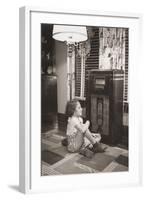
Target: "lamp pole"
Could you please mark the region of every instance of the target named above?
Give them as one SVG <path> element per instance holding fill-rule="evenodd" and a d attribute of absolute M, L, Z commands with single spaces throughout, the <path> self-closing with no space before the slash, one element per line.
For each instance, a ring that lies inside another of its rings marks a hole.
<path fill-rule="evenodd" d="M 68 89 L 67 94 L 68 92 L 68 98 L 66 99 L 71 100 L 74 98 L 74 73 L 75 69 L 74 69 L 75 67 L 73 62 L 74 58 L 74 44 L 67 44 L 67 77 Z"/>

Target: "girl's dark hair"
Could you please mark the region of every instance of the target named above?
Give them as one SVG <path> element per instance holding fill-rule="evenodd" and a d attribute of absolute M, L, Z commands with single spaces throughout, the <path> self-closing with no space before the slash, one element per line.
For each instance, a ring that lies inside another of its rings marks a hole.
<path fill-rule="evenodd" d="M 67 117 L 71 117 L 73 115 L 76 108 L 76 106 L 79 101 L 77 99 L 73 99 L 75 100 L 68 101 L 66 107 L 66 112 L 65 112 Z"/>

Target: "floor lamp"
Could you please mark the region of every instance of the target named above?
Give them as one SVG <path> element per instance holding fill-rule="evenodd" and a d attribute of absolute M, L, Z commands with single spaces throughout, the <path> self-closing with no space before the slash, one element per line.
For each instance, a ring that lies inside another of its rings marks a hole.
<path fill-rule="evenodd" d="M 73 96 L 72 92 L 73 86 L 74 75 L 73 66 L 74 68 L 72 61 L 72 53 L 74 49 L 78 44 L 87 40 L 87 31 L 86 27 L 82 26 L 78 26 L 62 25 L 54 25 L 53 28 L 53 33 L 52 37 L 56 40 L 63 42 L 65 42 L 67 46 L 67 79 L 68 89 L 67 94 L 68 98 L 66 99 L 71 100 L 72 100 Z"/>

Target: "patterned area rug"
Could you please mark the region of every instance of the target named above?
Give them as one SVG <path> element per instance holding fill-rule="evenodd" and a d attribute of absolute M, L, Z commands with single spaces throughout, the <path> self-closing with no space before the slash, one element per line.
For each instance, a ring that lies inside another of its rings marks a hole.
<path fill-rule="evenodd" d="M 113 156 L 107 155 L 103 153 L 98 153 L 94 155 L 92 159 L 89 159 L 85 157 L 83 157 L 77 161 L 79 163 L 83 165 L 85 165 L 89 167 L 99 171 L 103 171 L 105 167 L 111 163 L 115 158 Z"/>
<path fill-rule="evenodd" d="M 103 153 L 96 153 L 92 158 L 88 158 L 81 155 L 77 153 L 69 153 L 66 148 L 67 147 L 62 146 L 61 142 L 63 138 L 60 134 L 53 131 L 47 133 L 42 135 L 42 154 L 41 161 L 42 159 L 41 172 L 42 176 L 50 175 L 67 174 L 75 174 L 88 173 L 109 172 L 117 172 L 128 171 L 128 150 L 121 148 L 115 146 L 115 147 L 108 146 L 107 151 Z"/>
<path fill-rule="evenodd" d="M 64 157 L 53 152 L 46 150 L 45 150 L 41 152 L 41 160 L 51 165 L 59 161 L 64 158 Z"/>
<path fill-rule="evenodd" d="M 115 161 L 120 164 L 128 167 L 128 157 L 123 155 L 118 155 L 120 156 L 116 158 Z"/>

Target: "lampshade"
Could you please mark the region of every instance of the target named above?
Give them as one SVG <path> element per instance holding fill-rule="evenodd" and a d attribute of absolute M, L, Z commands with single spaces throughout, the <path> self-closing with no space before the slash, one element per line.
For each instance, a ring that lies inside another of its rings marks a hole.
<path fill-rule="evenodd" d="M 53 30 L 53 38 L 56 40 L 69 43 L 70 44 L 86 41 L 87 39 L 87 32 L 86 27 L 80 26 L 74 26 L 54 25 Z"/>

